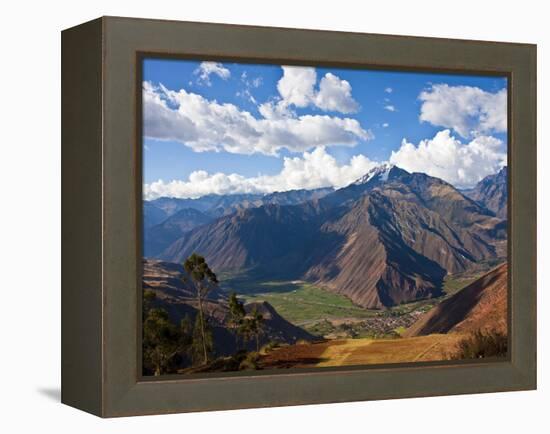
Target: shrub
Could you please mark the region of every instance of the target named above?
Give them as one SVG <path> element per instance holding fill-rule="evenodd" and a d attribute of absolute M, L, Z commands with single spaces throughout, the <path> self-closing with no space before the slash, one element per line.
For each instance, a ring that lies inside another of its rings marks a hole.
<path fill-rule="evenodd" d="M 473 359 L 493 357 L 503 357 L 507 355 L 508 340 L 507 335 L 496 331 L 488 332 L 483 332 L 479 330 L 473 333 L 468 337 L 459 342 L 457 352 L 450 357 L 452 359 Z"/>
<path fill-rule="evenodd" d="M 239 369 L 242 370 L 255 370 L 260 369 L 259 364 L 259 354 L 256 352 L 250 352 L 248 353 L 247 353 L 245 358 L 240 362 Z"/>

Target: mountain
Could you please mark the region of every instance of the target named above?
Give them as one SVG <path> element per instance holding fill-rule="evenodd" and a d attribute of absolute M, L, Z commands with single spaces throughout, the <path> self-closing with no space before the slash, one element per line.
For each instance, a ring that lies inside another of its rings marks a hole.
<path fill-rule="evenodd" d="M 166 219 L 168 215 L 164 210 L 154 205 L 147 201 L 143 201 L 143 225 L 144 229 L 146 229 L 160 223 Z"/>
<path fill-rule="evenodd" d="M 298 204 L 320 198 L 333 191 L 332 187 L 310 190 L 293 190 L 285 192 L 276 192 L 264 195 L 255 194 L 209 195 L 196 199 L 161 198 L 144 202 L 144 240 L 143 253 L 145 257 L 155 258 L 184 234 L 194 228 L 205 224 L 219 217 L 232 214 L 241 210 L 260 207 L 267 204 L 290 205 Z"/>
<path fill-rule="evenodd" d="M 215 271 L 248 272 L 266 278 L 304 279 L 349 297 L 353 302 L 363 307 L 378 308 L 439 295 L 444 275 L 476 268 L 478 262 L 499 256 L 505 235 L 495 229 L 502 221 L 485 208 L 465 196 L 448 183 L 424 174 L 409 173 L 395 166 L 386 165 L 374 169 L 351 185 L 324 196 L 298 205 L 284 206 L 273 204 L 239 211 L 188 232 L 160 255 L 162 259 L 179 262 L 194 252 L 202 253 Z"/>
<path fill-rule="evenodd" d="M 470 333 L 478 330 L 485 331 L 495 331 L 507 334 L 507 300 L 508 264 L 504 263 L 492 270 L 449 298 L 440 303 L 425 314 L 405 332 L 405 336 L 417 336 L 438 333 L 447 333 L 451 332 Z"/>
<path fill-rule="evenodd" d="M 172 321 L 177 325 L 187 315 L 193 320 L 197 312 L 197 303 L 195 297 L 195 288 L 181 265 L 154 260 L 143 260 L 143 289 L 153 291 L 156 295 L 154 305 L 166 309 Z M 212 286 L 207 299 L 202 304 L 213 332 L 214 346 L 217 356 L 233 354 L 237 350 L 234 336 L 226 327 L 229 312 L 227 296 L 218 286 Z M 291 344 L 301 340 L 313 340 L 314 336 L 302 329 L 292 324 L 279 315 L 273 307 L 268 302 L 257 302 L 244 305 L 246 312 L 250 312 L 255 309 L 264 316 L 264 329 L 260 341 L 261 345 L 273 341 Z M 250 350 L 256 345 L 249 342 Z"/>
<path fill-rule="evenodd" d="M 487 176 L 476 185 L 473 189 L 467 190 L 464 193 L 469 197 L 488 209 L 495 213 L 495 215 L 503 219 L 507 219 L 508 182 L 507 167 L 503 167 L 497 174 Z"/>
<path fill-rule="evenodd" d="M 199 226 L 210 222 L 213 218 L 198 210 L 191 208 L 184 208 L 167 218 L 161 223 L 144 229 L 144 236 L 143 255 L 146 257 L 155 257 L 162 252 L 171 244 L 185 233 Z"/>

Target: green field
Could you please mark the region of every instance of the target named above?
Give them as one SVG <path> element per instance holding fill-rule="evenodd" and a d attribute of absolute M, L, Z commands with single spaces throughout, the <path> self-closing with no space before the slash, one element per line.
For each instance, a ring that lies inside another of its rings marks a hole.
<path fill-rule="evenodd" d="M 254 282 L 242 280 L 229 280 L 226 285 L 226 290 L 235 291 L 239 297 L 247 302 L 266 301 L 270 303 L 282 317 L 295 324 L 300 325 L 324 319 L 355 318 L 364 318 L 374 315 L 376 311 L 370 311 L 354 305 L 348 298 L 328 291 L 305 282 L 299 281 L 286 282 L 282 281 Z"/>

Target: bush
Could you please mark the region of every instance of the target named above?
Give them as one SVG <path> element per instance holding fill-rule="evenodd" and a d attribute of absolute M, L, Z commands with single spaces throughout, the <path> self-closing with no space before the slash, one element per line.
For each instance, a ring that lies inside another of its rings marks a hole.
<path fill-rule="evenodd" d="M 507 355 L 508 340 L 507 335 L 497 332 L 483 332 L 478 330 L 460 342 L 459 342 L 457 352 L 451 356 L 451 359 L 475 359 L 493 357 L 503 357 Z"/>
<path fill-rule="evenodd" d="M 245 358 L 240 362 L 239 369 L 242 370 L 255 370 L 260 369 L 259 364 L 259 354 L 256 352 L 250 352 L 248 353 L 247 353 Z"/>

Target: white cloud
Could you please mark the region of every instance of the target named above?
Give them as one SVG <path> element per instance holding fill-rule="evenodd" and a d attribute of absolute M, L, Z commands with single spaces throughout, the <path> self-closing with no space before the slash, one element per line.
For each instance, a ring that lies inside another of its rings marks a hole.
<path fill-rule="evenodd" d="M 388 105 L 384 106 L 384 109 L 391 112 L 395 112 L 396 110 L 395 106 L 393 105 Z"/>
<path fill-rule="evenodd" d="M 328 72 L 321 80 L 319 86 L 319 91 L 315 97 L 315 105 L 325 111 L 338 111 L 345 114 L 358 112 L 359 104 L 354 100 L 351 94 L 352 88 L 348 81 L 342 80 L 338 77 Z"/>
<path fill-rule="evenodd" d="M 384 91 L 387 93 L 392 93 L 393 91 L 394 90 L 390 87 L 386 87 Z"/>
<path fill-rule="evenodd" d="M 382 126 L 384 128 L 388 128 L 389 127 L 389 123 L 383 123 Z"/>
<path fill-rule="evenodd" d="M 338 188 L 348 185 L 362 176 L 378 164 L 361 154 L 353 156 L 347 164 L 339 165 L 335 158 L 326 152 L 325 147 L 317 147 L 311 152 L 304 152 L 301 157 L 285 158 L 281 172 L 275 175 L 262 175 L 255 177 L 245 177 L 239 174 L 209 173 L 202 170 L 192 172 L 187 181 L 175 180 L 166 182 L 161 180 L 144 185 L 144 195 L 147 200 L 165 196 L 184 198 L 196 198 L 208 194 L 265 193 L 270 193 L 276 191 L 286 191 L 296 189 L 310 189 L 324 187 L 334 187 Z"/>
<path fill-rule="evenodd" d="M 464 143 L 452 136 L 449 129 L 438 132 L 432 139 L 423 140 L 416 146 L 403 139 L 401 146 L 397 151 L 392 151 L 390 162 L 410 172 L 422 172 L 442 179 L 458 187 L 470 187 L 486 176 L 497 172 L 502 166 L 506 165 L 506 146 L 501 140 L 490 136 L 478 136 L 468 143 Z"/>
<path fill-rule="evenodd" d="M 216 62 L 204 61 L 199 66 L 193 73 L 199 76 L 199 82 L 208 86 L 211 86 L 210 75 L 213 74 L 226 81 L 231 75 L 229 69 L 225 68 L 221 63 Z"/>
<path fill-rule="evenodd" d="M 315 95 L 314 87 L 317 80 L 317 76 L 315 68 L 309 67 L 282 66 L 283 71 L 283 75 L 277 84 L 277 89 L 285 105 L 293 105 L 302 108 L 308 106 L 313 102 Z"/>
<path fill-rule="evenodd" d="M 361 140 L 369 140 L 373 134 L 363 129 L 357 119 L 334 117 L 326 115 L 309 115 L 297 116 L 279 104 L 267 103 L 258 108 L 264 118 L 258 118 L 232 104 L 222 104 L 185 90 L 173 91 L 166 88 L 162 85 L 155 86 L 145 81 L 143 90 L 144 136 L 153 139 L 178 141 L 198 152 L 223 150 L 230 153 L 249 154 L 260 153 L 268 155 L 277 155 L 278 151 L 284 148 L 294 152 L 302 152 L 317 146 L 354 146 Z"/>
<path fill-rule="evenodd" d="M 317 81 L 317 74 L 315 68 L 310 67 L 282 66 L 283 71 L 283 75 L 276 85 L 281 98 L 280 102 L 281 106 L 286 108 L 292 105 L 298 108 L 303 108 L 309 106 L 313 106 L 325 111 L 337 111 L 345 114 L 354 113 L 359 110 L 359 104 L 352 98 L 352 88 L 349 82 L 341 79 L 337 76 L 331 73 L 327 73 L 319 82 L 319 91 L 315 88 Z"/>
<path fill-rule="evenodd" d="M 446 84 L 435 84 L 420 94 L 419 98 L 422 102 L 420 120 L 439 126 L 452 129 L 465 138 L 473 137 L 484 134 L 506 132 L 507 126 L 507 90 L 503 89 L 495 93 L 487 92 L 477 87 L 465 86 L 450 86 Z"/>

